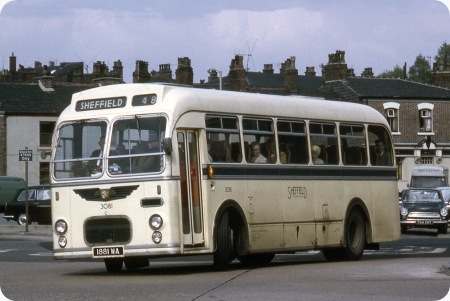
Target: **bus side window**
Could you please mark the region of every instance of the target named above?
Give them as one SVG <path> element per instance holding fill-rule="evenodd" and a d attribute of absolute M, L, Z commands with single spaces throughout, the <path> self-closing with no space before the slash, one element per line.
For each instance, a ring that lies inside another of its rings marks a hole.
<path fill-rule="evenodd" d="M 282 164 L 307 164 L 309 160 L 309 153 L 307 141 L 306 136 L 306 127 L 304 121 L 295 121 L 279 120 L 277 123 L 278 134 L 279 152 L 279 159 Z"/>
<path fill-rule="evenodd" d="M 326 164 L 333 165 L 337 165 L 339 162 L 339 154 L 337 146 L 337 136 L 336 125 L 333 123 L 324 123 L 312 122 L 309 124 L 310 130 L 310 135 L 311 145 L 315 145 L 320 147 L 321 151 L 320 150 L 319 158 Z"/>
<path fill-rule="evenodd" d="M 394 166 L 393 157 L 392 143 L 389 135 L 386 129 L 381 126 L 369 125 L 368 130 L 368 135 L 370 147 L 371 164 L 377 166 Z"/>

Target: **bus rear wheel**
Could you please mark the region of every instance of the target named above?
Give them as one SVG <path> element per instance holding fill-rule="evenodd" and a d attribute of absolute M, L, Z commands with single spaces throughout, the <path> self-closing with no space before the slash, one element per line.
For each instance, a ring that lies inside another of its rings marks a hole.
<path fill-rule="evenodd" d="M 217 269 L 222 270 L 227 270 L 231 261 L 236 257 L 234 242 L 234 232 L 230 226 L 229 215 L 226 211 L 221 217 L 218 224 L 217 228 L 217 232 L 216 239 L 217 237 L 216 246 L 216 250 L 214 253 L 214 265 Z"/>
<path fill-rule="evenodd" d="M 330 248 L 326 248 L 322 250 L 323 256 L 329 261 L 352 260 L 357 260 L 361 258 L 363 254 L 366 243 L 366 232 L 365 221 L 362 214 L 360 210 L 354 208 L 349 215 L 345 224 L 345 247 Z"/>
<path fill-rule="evenodd" d="M 366 232 L 365 221 L 360 210 L 356 209 L 353 209 L 348 216 L 347 221 L 345 227 L 345 238 L 346 242 L 345 253 L 347 258 L 351 260 L 357 260 L 361 258 L 363 254 L 366 241 Z"/>
<path fill-rule="evenodd" d="M 123 259 L 115 259 L 107 258 L 109 259 L 104 259 L 105 266 L 107 271 L 113 273 L 120 273 L 122 270 L 123 263 Z"/>

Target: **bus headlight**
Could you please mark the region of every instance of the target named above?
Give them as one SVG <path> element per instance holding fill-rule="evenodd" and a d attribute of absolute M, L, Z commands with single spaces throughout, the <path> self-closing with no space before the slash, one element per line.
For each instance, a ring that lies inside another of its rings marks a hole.
<path fill-rule="evenodd" d="M 157 231 L 155 231 L 152 235 L 152 239 L 154 243 L 159 244 L 162 240 L 162 236 L 161 232 Z"/>
<path fill-rule="evenodd" d="M 67 238 L 64 236 L 60 236 L 58 240 L 58 243 L 61 248 L 64 248 L 67 244 Z"/>
<path fill-rule="evenodd" d="M 408 209 L 404 207 L 401 207 L 400 209 L 400 213 L 402 217 L 406 217 L 408 214 Z"/>
<path fill-rule="evenodd" d="M 440 210 L 440 214 L 442 217 L 446 217 L 448 214 L 448 209 L 445 207 L 444 207 Z"/>
<path fill-rule="evenodd" d="M 162 226 L 163 224 L 163 220 L 161 216 L 157 214 L 155 214 L 151 216 L 149 220 L 149 224 L 151 228 L 151 229 L 155 230 L 159 230 Z"/>
<path fill-rule="evenodd" d="M 63 220 L 57 220 L 55 224 L 55 230 L 57 234 L 62 235 L 66 233 L 68 226 L 67 228 L 67 223 Z"/>

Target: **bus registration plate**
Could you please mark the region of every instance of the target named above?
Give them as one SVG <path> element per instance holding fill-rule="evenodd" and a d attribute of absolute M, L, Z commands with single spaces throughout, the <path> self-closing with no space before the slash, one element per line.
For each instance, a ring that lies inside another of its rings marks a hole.
<path fill-rule="evenodd" d="M 114 246 L 112 247 L 94 247 L 93 250 L 93 257 L 96 258 L 115 257 L 123 257 L 124 254 L 122 246 Z"/>

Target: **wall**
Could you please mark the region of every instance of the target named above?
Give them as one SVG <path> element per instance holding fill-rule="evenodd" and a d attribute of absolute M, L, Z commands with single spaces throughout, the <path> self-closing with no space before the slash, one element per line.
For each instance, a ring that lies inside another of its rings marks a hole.
<path fill-rule="evenodd" d="M 27 146 L 33 153 L 33 159 L 28 165 L 28 177 L 29 185 L 39 185 L 39 162 L 49 162 L 51 157 L 48 157 L 44 160 L 42 160 L 40 155 L 42 150 L 50 150 L 50 148 L 39 148 L 39 139 L 40 135 L 39 131 L 40 127 L 40 121 L 56 121 L 58 117 L 46 117 L 8 116 L 6 119 L 7 126 L 6 135 L 7 139 L 6 156 L 7 167 L 6 174 L 8 176 L 16 176 L 25 178 L 25 162 L 19 161 L 19 150 L 25 149 Z"/>

